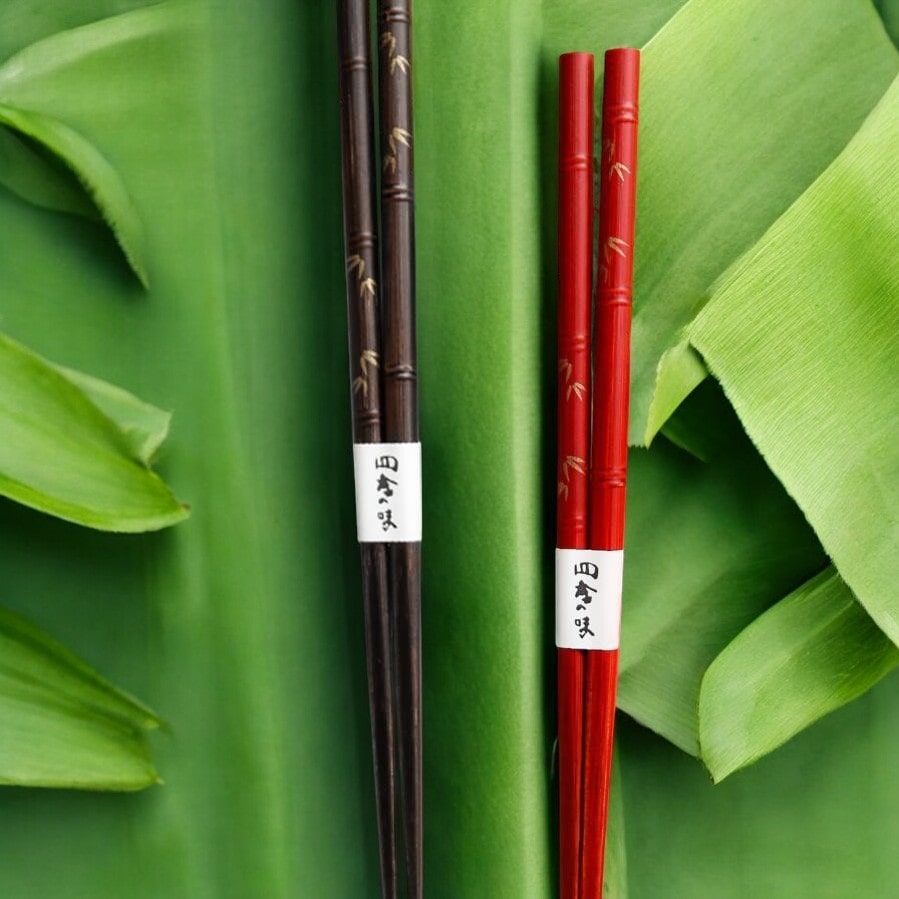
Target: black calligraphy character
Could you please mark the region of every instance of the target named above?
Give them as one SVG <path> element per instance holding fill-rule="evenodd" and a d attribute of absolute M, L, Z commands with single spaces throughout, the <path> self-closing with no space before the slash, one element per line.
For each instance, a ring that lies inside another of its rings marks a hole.
<path fill-rule="evenodd" d="M 574 566 L 574 574 L 586 575 L 594 579 L 598 578 L 599 570 L 597 565 L 589 562 L 581 562 Z"/>
<path fill-rule="evenodd" d="M 383 493 L 383 496 L 379 500 L 379 504 L 386 504 L 388 500 L 387 498 L 394 496 L 394 491 L 390 485 L 396 486 L 398 481 L 391 479 L 384 474 L 381 474 L 378 479 L 376 489 L 378 493 Z"/>
<path fill-rule="evenodd" d="M 398 471 L 399 465 L 398 459 L 394 456 L 390 455 L 385 455 L 377 458 L 375 461 L 375 469 L 381 469 L 386 468 L 396 472 Z"/>
<path fill-rule="evenodd" d="M 575 619 L 575 624 L 579 629 L 579 636 L 582 640 L 587 635 L 595 636 L 594 632 L 589 628 L 590 620 L 588 616 L 584 616 L 581 620 L 581 618 Z"/>
<path fill-rule="evenodd" d="M 398 525 L 392 521 L 392 510 L 389 509 L 378 513 L 378 518 L 382 523 L 382 530 L 385 532 L 391 528 L 398 529 Z"/>
<path fill-rule="evenodd" d="M 597 589 L 589 586 L 582 580 L 576 585 L 575 592 L 575 599 L 581 601 L 576 606 L 576 610 L 586 610 L 586 606 L 591 603 L 592 599 L 591 593 L 596 593 Z"/>

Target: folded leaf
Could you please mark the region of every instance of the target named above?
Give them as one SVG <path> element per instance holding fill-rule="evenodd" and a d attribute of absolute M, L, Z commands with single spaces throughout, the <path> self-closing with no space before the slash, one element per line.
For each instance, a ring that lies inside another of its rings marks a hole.
<path fill-rule="evenodd" d="M 0 102 L 0 123 L 9 127 L 38 142 L 70 168 L 82 183 L 113 232 L 135 273 L 144 285 L 148 286 L 143 229 L 139 214 L 120 176 L 106 158 L 88 141 L 72 129 L 61 122 L 39 114 L 18 109 L 7 103 Z M 0 69 L 0 97 L 3 93 L 3 69 Z"/>
<path fill-rule="evenodd" d="M 74 173 L 113 232 L 135 274 L 146 287 L 148 280 L 144 227 L 140 215 L 123 180 L 114 166 L 94 144 L 65 121 L 65 112 L 49 115 L 46 110 L 54 107 L 54 98 L 59 92 L 59 84 L 54 88 L 54 80 L 66 71 L 102 56 L 109 48 L 142 41 L 171 24 L 171 16 L 157 6 L 109 19 L 108 28 L 75 27 L 38 41 L 15 54 L 0 67 L 0 122 L 42 145 Z M 22 191 L 28 199 L 33 199 L 33 191 Z"/>
<path fill-rule="evenodd" d="M 631 423 L 631 443 L 644 444 L 659 359 L 699 310 L 713 281 L 738 258 L 841 151 L 899 70 L 899 57 L 867 0 L 749 0 L 739 3 L 690 0 L 648 44 L 644 50 L 633 336 L 634 359 Z"/>
<path fill-rule="evenodd" d="M 630 477 L 621 647 L 619 707 L 690 754 L 698 754 L 698 701 L 701 680 L 709 664 L 741 630 L 767 608 L 827 563 L 819 544 L 801 514 L 754 449 L 717 386 L 708 380 L 687 400 L 674 419 L 687 434 L 700 435 L 707 464 L 659 439 L 650 450 L 633 450 L 630 455 Z"/>
<path fill-rule="evenodd" d="M 702 757 L 716 782 L 765 755 L 826 714 L 860 696 L 899 665 L 899 650 L 876 626 L 832 566 L 787 596 L 744 630 L 713 662 L 703 680 L 700 701 L 700 740 Z"/>
<path fill-rule="evenodd" d="M 68 650 L 20 617 L 0 608 L 0 743 L 0 783 L 32 786 L 119 790 L 138 790 L 158 781 L 144 733 L 158 727 L 160 722 L 153 712 L 106 681 Z"/>
<path fill-rule="evenodd" d="M 39 151 L 38 147 L 6 127 L 0 127 L 0 183 L 21 198 L 40 207 L 67 213 L 82 215 L 88 218 L 99 219 L 96 208 L 69 170 L 53 160 L 51 154 Z"/>
<path fill-rule="evenodd" d="M 124 531 L 156 530 L 184 519 L 188 514 L 157 475 L 147 468 L 147 458 L 158 445 L 162 423 L 156 411 L 139 406 L 125 395 L 93 382 L 91 392 L 107 410 L 115 404 L 118 416 L 127 417 L 125 434 L 81 389 L 47 362 L 10 339 L 0 335 L 0 429 L 4 438 L 0 444 L 0 494 L 63 519 L 103 530 Z"/>
<path fill-rule="evenodd" d="M 721 384 L 742 422 L 769 465 L 804 512 L 846 583 L 890 638 L 899 643 L 899 527 L 899 453 L 896 385 L 899 369 L 899 167 L 895 162 L 899 137 L 899 83 L 898 79 L 845 151 L 730 274 L 687 333 Z"/>
<path fill-rule="evenodd" d="M 124 435 L 134 456 L 146 465 L 150 465 L 168 435 L 172 414 L 141 400 L 122 388 L 81 372 L 59 366 L 54 366 L 58 372 L 83 392 L 100 411 L 114 422 Z"/>

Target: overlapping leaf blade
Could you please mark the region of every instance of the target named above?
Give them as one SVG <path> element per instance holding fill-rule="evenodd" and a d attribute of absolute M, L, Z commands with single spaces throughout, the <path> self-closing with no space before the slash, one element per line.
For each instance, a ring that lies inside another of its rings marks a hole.
<path fill-rule="evenodd" d="M 95 395 L 101 389 L 129 413 L 133 411 L 139 434 L 127 436 L 74 383 L 49 364 L 9 338 L 0 336 L 0 424 L 5 438 L 0 443 L 0 493 L 16 501 L 64 519 L 98 529 L 127 532 L 154 530 L 182 521 L 188 514 L 161 479 L 147 467 L 147 447 L 158 446 L 161 420 L 145 421 L 154 412 L 138 405 L 123 392 L 113 394 L 109 389 L 94 385 Z"/>
<path fill-rule="evenodd" d="M 899 517 L 899 445 L 896 440 L 899 417 L 895 397 L 899 361 L 899 167 L 895 150 L 899 143 L 899 84 L 897 80 L 851 143 L 821 178 L 770 230 L 749 256 L 731 273 L 689 330 L 689 337 L 721 383 L 755 444 L 812 524 L 842 577 L 886 634 L 899 643 Z"/>
<path fill-rule="evenodd" d="M 110 790 L 137 790 L 156 782 L 157 778 L 144 734 L 161 723 L 152 711 L 111 685 L 61 645 L 20 617 L 0 609 L 0 719 L 0 784 Z"/>
<path fill-rule="evenodd" d="M 797 198 L 844 147 L 899 70 L 899 57 L 866 0 L 805 0 L 784 5 L 761 0 L 726 5 L 713 0 L 691 0 L 648 44 L 643 56 L 642 120 L 633 338 L 635 359 L 632 380 L 631 442 L 640 445 L 653 435 L 646 430 L 659 360 L 701 308 L 713 281 L 760 237 L 773 220 Z"/>
<path fill-rule="evenodd" d="M 686 403 L 675 418 L 708 461 L 704 463 L 662 440 L 649 451 L 631 451 L 627 551 L 620 672 L 619 705 L 636 719 L 694 755 L 698 754 L 698 705 L 701 680 L 708 665 L 743 628 L 769 606 L 826 564 L 820 545 L 797 508 L 761 460 L 716 386 L 707 382 Z"/>
<path fill-rule="evenodd" d="M 699 708 L 701 753 L 716 782 L 773 750 L 819 718 L 866 692 L 899 664 L 899 651 L 873 622 L 832 567 L 797 589 L 750 625 L 714 661 L 703 678 Z"/>

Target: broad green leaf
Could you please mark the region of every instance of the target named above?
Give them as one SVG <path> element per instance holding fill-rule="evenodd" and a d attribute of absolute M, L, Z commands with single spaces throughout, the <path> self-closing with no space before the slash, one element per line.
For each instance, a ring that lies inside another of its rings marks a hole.
<path fill-rule="evenodd" d="M 658 363 L 665 350 L 681 341 L 681 330 L 695 317 L 716 277 L 756 242 L 765 230 L 841 151 L 899 70 L 899 58 L 867 0 L 802 0 L 789 3 L 766 0 L 724 4 L 716 0 L 692 0 L 645 46 L 642 69 L 640 169 L 633 334 L 634 367 L 632 377 L 631 442 L 645 443 Z"/>
<path fill-rule="evenodd" d="M 25 111 L 0 101 L 0 123 L 17 131 L 40 144 L 55 155 L 75 173 L 88 192 L 112 230 L 135 273 L 144 285 L 148 285 L 142 224 L 136 208 L 121 178 L 115 169 L 93 145 L 64 123 L 34 112 Z M 0 97 L 4 96 L 6 86 L 3 77 L 10 63 L 0 70 Z"/>
<path fill-rule="evenodd" d="M 674 417 L 686 433 L 701 436 L 701 451 L 709 461 L 703 462 L 659 439 L 650 451 L 636 449 L 631 452 L 619 691 L 619 707 L 690 754 L 698 754 L 698 703 L 701 680 L 709 664 L 739 632 L 769 606 L 826 564 L 820 545 L 800 513 L 754 449 L 716 385 L 707 381 L 690 397 Z"/>
<path fill-rule="evenodd" d="M 157 475 L 147 468 L 147 459 L 158 444 L 161 421 L 156 411 L 138 404 L 128 395 L 94 381 L 91 387 L 91 397 L 102 397 L 97 405 L 65 375 L 11 339 L 0 336 L 0 429 L 5 437 L 0 444 L 0 495 L 61 518 L 98 529 L 129 532 L 159 529 L 183 520 L 188 514 Z M 119 417 L 127 415 L 126 430 L 121 430 L 100 409 L 115 406 Z"/>
<path fill-rule="evenodd" d="M 111 790 L 137 790 L 158 781 L 144 733 L 159 726 L 160 722 L 153 712 L 107 682 L 67 649 L 20 617 L 0 608 L 0 715 L 4 724 L 0 731 L 0 784 Z"/>
<path fill-rule="evenodd" d="M 121 430 L 133 455 L 146 465 L 150 465 L 168 435 L 172 414 L 143 401 L 121 388 L 84 373 L 58 366 L 54 366 L 63 376 L 83 392 L 93 404 Z"/>
<path fill-rule="evenodd" d="M 62 212 L 82 215 L 89 218 L 97 218 L 97 211 L 75 179 L 60 165 L 50 163 L 49 154 L 40 154 L 35 146 L 29 145 L 22 137 L 6 127 L 0 127 L 0 183 L 20 197 L 38 206 Z"/>
<path fill-rule="evenodd" d="M 146 287 L 148 280 L 144 227 L 134 202 L 118 170 L 90 140 L 66 123 L 65 110 L 56 116 L 41 111 L 54 104 L 54 81 L 77 66 L 101 58 L 110 48 L 143 41 L 165 28 L 167 11 L 157 6 L 109 19 L 107 27 L 100 29 L 89 25 L 70 29 L 40 40 L 16 53 L 0 67 L 0 122 L 42 145 L 75 174 L 113 232 L 134 272 Z M 32 98 L 37 102 L 33 107 L 29 102 Z"/>
<path fill-rule="evenodd" d="M 899 665 L 899 650 L 877 627 L 831 566 L 785 598 L 745 629 L 712 663 L 703 680 L 699 706 L 701 755 L 716 782 L 765 755 L 826 714 L 863 694 Z"/>
<path fill-rule="evenodd" d="M 804 512 L 845 581 L 885 633 L 899 643 L 899 518 L 899 447 L 896 437 L 899 421 L 895 393 L 899 364 L 899 171 L 895 160 L 899 137 L 899 83 L 898 79 L 843 154 L 768 232 L 751 254 L 737 266 L 690 328 L 689 338 L 723 386 L 741 421 L 769 465 Z"/>
<path fill-rule="evenodd" d="M 659 362 L 656 387 L 650 407 L 645 440 L 648 446 L 654 437 L 665 425 L 686 397 L 704 380 L 708 373 L 703 361 L 686 340 L 665 351 Z"/>

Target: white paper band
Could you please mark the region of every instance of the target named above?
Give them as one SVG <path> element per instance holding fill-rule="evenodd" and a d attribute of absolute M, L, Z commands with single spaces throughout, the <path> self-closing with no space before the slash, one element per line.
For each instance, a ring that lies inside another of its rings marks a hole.
<path fill-rule="evenodd" d="M 370 444 L 354 444 L 354 468 L 356 497 L 357 533 L 359 542 L 420 542 L 422 529 L 421 473 L 421 443 L 374 443 Z"/>
<path fill-rule="evenodd" d="M 623 550 L 612 551 L 556 549 L 556 647 L 595 650 L 616 650 L 619 645 L 623 567 Z"/>

